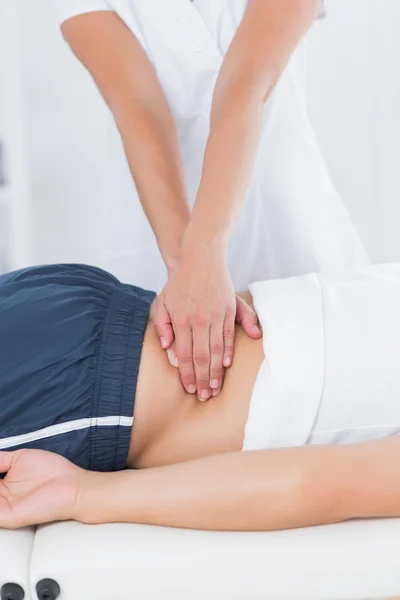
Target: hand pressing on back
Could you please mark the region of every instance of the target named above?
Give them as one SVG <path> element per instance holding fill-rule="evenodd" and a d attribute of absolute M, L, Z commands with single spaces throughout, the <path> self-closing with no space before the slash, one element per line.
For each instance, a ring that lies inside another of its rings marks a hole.
<path fill-rule="evenodd" d="M 162 347 L 169 352 L 170 362 L 179 368 L 182 384 L 188 393 L 197 394 L 200 400 L 207 400 L 213 396 L 217 396 L 223 385 L 225 369 L 233 364 L 235 333 L 235 321 L 241 325 L 249 337 L 256 339 L 262 337 L 256 314 L 244 300 L 236 295 L 230 274 L 223 259 L 199 262 L 196 258 L 186 259 L 181 261 L 169 277 L 168 283 L 157 298 L 154 310 L 154 325 L 161 342 Z"/>

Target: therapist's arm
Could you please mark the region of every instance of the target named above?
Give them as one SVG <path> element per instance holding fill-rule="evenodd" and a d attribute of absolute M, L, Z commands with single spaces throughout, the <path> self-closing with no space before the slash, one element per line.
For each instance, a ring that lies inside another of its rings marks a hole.
<path fill-rule="evenodd" d="M 137 39 L 115 13 L 106 11 L 80 15 L 72 18 L 63 24 L 63 35 L 78 58 L 91 74 L 110 109 L 120 132 L 131 171 L 136 184 L 142 206 L 153 230 L 164 261 L 169 271 L 175 267 L 180 254 L 182 238 L 189 219 L 186 185 L 175 122 L 152 65 Z"/>
<path fill-rule="evenodd" d="M 400 438 L 393 438 L 381 441 L 341 446 L 309 446 L 297 448 L 236 453 L 214 456 L 184 463 L 139 471 L 127 470 L 115 473 L 98 473 L 83 471 L 60 456 L 45 451 L 27 450 L 0 453 L 0 472 L 8 473 L 0 484 L 0 527 L 13 528 L 58 520 L 75 520 L 91 524 L 100 523 L 123 522 L 208 530 L 250 531 L 255 530 L 276 530 L 339 522 L 353 518 L 400 517 Z"/>
<path fill-rule="evenodd" d="M 216 86 L 211 115 L 211 130 L 206 150 L 203 173 L 194 211 L 185 238 L 185 245 L 192 255 L 205 239 L 210 243 L 217 244 L 221 251 L 226 251 L 226 244 L 244 199 L 253 169 L 261 131 L 264 104 L 273 90 L 291 55 L 317 16 L 321 0 L 250 0 L 248 9 L 224 60 Z"/>
<path fill-rule="evenodd" d="M 167 313 L 171 316 L 176 335 L 176 342 L 182 380 L 187 390 L 196 381 L 198 391 L 204 390 L 204 398 L 210 395 L 210 387 L 221 386 L 222 365 L 228 366 L 232 362 L 235 312 L 234 291 L 227 267 L 227 248 L 231 233 L 243 203 L 254 166 L 262 125 L 264 104 L 273 90 L 291 55 L 317 16 L 321 0 L 252 0 L 227 53 L 216 85 L 211 114 L 211 129 L 205 154 L 203 172 L 196 202 L 185 234 L 180 265 L 169 282 L 163 296 L 165 310 L 165 328 L 159 327 L 169 339 Z M 159 322 L 163 316 L 160 310 Z"/>

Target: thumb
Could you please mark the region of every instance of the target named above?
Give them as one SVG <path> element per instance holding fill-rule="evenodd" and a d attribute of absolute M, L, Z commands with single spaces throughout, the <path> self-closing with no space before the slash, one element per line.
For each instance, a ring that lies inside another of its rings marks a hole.
<path fill-rule="evenodd" d="M 0 474 L 5 473 L 7 473 L 11 468 L 15 452 L 10 452 L 0 451 Z"/>
<path fill-rule="evenodd" d="M 257 316 L 255 312 L 245 301 L 245 300 L 237 296 L 236 299 L 236 322 L 240 324 L 243 328 L 245 332 L 250 338 L 255 339 L 259 339 L 262 335 L 261 329 L 260 329 Z"/>
<path fill-rule="evenodd" d="M 166 350 L 170 347 L 173 341 L 174 337 L 172 325 L 171 318 L 167 309 L 163 301 L 160 298 L 155 305 L 154 314 L 154 318 L 153 325 L 156 332 L 159 337 L 162 348 Z"/>

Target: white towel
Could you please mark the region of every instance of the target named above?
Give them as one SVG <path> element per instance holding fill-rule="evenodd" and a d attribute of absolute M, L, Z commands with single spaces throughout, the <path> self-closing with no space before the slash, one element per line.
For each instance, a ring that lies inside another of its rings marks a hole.
<path fill-rule="evenodd" d="M 385 437 L 400 433 L 400 264 L 391 264 L 332 274 L 314 274 L 296 278 L 255 283 L 250 286 L 256 310 L 263 328 L 265 359 L 258 375 L 252 396 L 243 449 L 247 450 L 321 443 L 349 443 Z"/>

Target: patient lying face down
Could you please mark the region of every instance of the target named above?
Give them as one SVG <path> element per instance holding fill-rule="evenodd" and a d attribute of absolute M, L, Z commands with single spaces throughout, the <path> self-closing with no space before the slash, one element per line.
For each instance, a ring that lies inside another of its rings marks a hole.
<path fill-rule="evenodd" d="M 400 333 L 397 329 L 400 294 L 400 270 L 396 266 L 329 277 L 317 276 L 253 284 L 254 301 L 264 332 L 264 340 L 251 340 L 238 327 L 233 365 L 227 371 L 223 391 L 205 403 L 184 391 L 177 369 L 170 365 L 152 325 L 153 293 L 121 283 L 105 271 L 82 265 L 54 265 L 27 269 L 0 277 L 0 400 L 1 404 L 0 449 L 38 448 L 59 453 L 77 465 L 93 471 L 118 471 L 128 467 L 138 469 L 160 466 L 230 452 L 318 444 L 347 443 L 388 437 L 400 433 L 399 380 L 396 358 Z M 264 346 L 269 354 L 264 360 Z"/>
<path fill-rule="evenodd" d="M 84 468 L 96 470 L 118 470 L 125 467 L 140 468 L 162 465 L 229 451 L 241 450 L 252 390 L 263 356 L 262 342 L 249 340 L 238 327 L 233 365 L 227 372 L 224 388 L 219 396 L 204 403 L 186 393 L 180 381 L 178 370 L 170 365 L 152 326 L 151 303 L 155 294 L 121 284 L 102 270 L 80 265 L 56 265 L 23 270 L 0 277 L 0 362 L 3 372 L 0 382 L 2 413 L 0 428 L 0 450 L 13 450 L 25 447 L 49 450 L 59 453 Z"/>
<path fill-rule="evenodd" d="M 400 451 L 400 373 L 397 365 L 400 333 L 400 265 L 385 265 L 350 271 L 252 284 L 253 301 L 264 331 L 264 341 L 252 341 L 238 329 L 234 359 L 221 394 L 203 404 L 183 391 L 177 370 L 169 364 L 152 327 L 151 310 L 154 294 L 133 286 L 125 286 L 102 270 L 80 265 L 56 265 L 25 270 L 0 276 L 0 473 L 7 474 L 0 484 L 0 527 L 16 527 L 71 518 L 85 523 L 128 522 L 206 529 L 269 530 L 337 522 L 351 518 L 399 516 L 400 481 L 398 467 Z"/>

